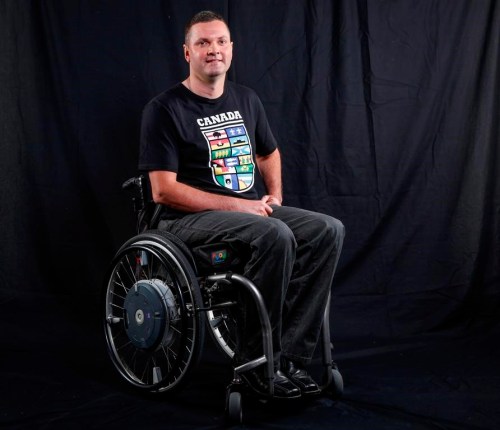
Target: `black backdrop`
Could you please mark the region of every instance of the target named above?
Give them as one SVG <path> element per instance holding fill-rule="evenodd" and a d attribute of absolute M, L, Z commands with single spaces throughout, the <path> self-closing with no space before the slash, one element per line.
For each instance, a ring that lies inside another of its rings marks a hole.
<path fill-rule="evenodd" d="M 283 155 L 285 203 L 330 214 L 343 220 L 348 233 L 333 290 L 332 328 L 338 342 L 396 342 L 419 335 L 465 336 L 497 326 L 500 301 L 500 155 L 499 151 L 500 45 L 500 6 L 496 0 L 368 0 L 220 1 L 126 0 L 100 1 L 28 1 L 0 0 L 0 244 L 0 289 L 5 340 L 17 332 L 21 320 L 27 326 L 46 325 L 46 317 L 60 328 L 73 323 L 85 335 L 85 327 L 98 319 L 98 297 L 107 265 L 118 246 L 135 232 L 130 198 L 120 188 L 123 181 L 136 173 L 141 108 L 150 98 L 186 76 L 187 68 L 182 55 L 183 27 L 189 16 L 202 9 L 214 9 L 228 18 L 234 42 L 234 59 L 230 79 L 255 89 L 263 101 Z M 10 340 L 7 349 L 19 353 L 18 343 Z"/>

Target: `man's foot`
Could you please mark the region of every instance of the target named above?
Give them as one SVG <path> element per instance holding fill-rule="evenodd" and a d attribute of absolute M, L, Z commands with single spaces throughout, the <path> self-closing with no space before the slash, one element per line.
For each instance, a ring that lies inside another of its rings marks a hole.
<path fill-rule="evenodd" d="M 292 383 L 298 387 L 303 395 L 318 395 L 321 391 L 318 385 L 303 367 L 296 363 L 287 359 L 284 359 L 283 362 L 284 363 L 283 370 L 286 375 Z"/>
<path fill-rule="evenodd" d="M 301 390 L 294 384 L 290 380 L 284 373 L 279 370 L 275 373 L 273 382 L 274 388 L 274 398 L 283 399 L 292 399 L 301 397 Z M 247 383 L 250 388 L 258 394 L 264 396 L 269 396 L 269 390 L 267 381 L 263 377 L 260 372 L 253 370 L 245 372 L 240 375 L 243 380 Z"/>

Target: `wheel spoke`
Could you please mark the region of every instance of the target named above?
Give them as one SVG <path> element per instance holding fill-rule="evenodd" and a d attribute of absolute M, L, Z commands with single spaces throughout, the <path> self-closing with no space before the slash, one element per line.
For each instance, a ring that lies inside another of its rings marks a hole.
<path fill-rule="evenodd" d="M 123 300 L 125 300 L 125 297 L 124 297 L 117 293 L 113 290 L 112 292 L 111 290 L 111 294 L 114 296 Z"/>
<path fill-rule="evenodd" d="M 159 261 L 158 260 L 154 255 L 155 254 L 150 253 L 150 256 L 148 261 L 150 261 L 150 263 L 148 266 L 148 279 L 152 279 L 156 276 L 154 276 L 155 272 L 154 270 L 155 266 L 155 262 Z"/>
<path fill-rule="evenodd" d="M 126 294 L 127 292 L 128 294 L 129 288 L 127 288 L 125 282 L 124 282 L 121 277 L 118 268 L 115 272 L 116 276 L 119 280 L 119 282 L 116 281 L 114 277 L 113 280 L 113 282 L 117 285 L 122 287 Z"/>
<path fill-rule="evenodd" d="M 128 342 L 120 346 L 115 346 L 117 351 L 119 351 L 128 346 L 132 344 L 131 340 L 130 342 L 129 340 Z"/>
<path fill-rule="evenodd" d="M 126 256 L 128 271 L 125 267 L 126 272 L 129 276 L 133 283 L 136 284 L 137 282 L 137 278 L 133 267 L 131 263 L 130 264 L 130 259 L 129 255 Z M 129 272 L 130 270 L 130 274 Z"/>

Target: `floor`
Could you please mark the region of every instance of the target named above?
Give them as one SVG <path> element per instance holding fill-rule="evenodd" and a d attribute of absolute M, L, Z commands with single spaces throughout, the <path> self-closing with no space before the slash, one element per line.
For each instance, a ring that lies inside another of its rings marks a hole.
<path fill-rule="evenodd" d="M 209 429 L 228 428 L 224 416 L 225 388 L 232 375 L 226 359 L 210 343 L 206 345 L 201 363 L 192 376 L 190 384 L 174 399 L 150 396 L 135 392 L 121 381 L 108 359 L 98 321 L 97 308 L 84 306 L 86 298 L 37 296 L 28 299 L 6 298 L 1 300 L 1 381 L 0 427 L 14 429 Z M 262 402 L 246 398 L 243 405 L 244 423 L 234 428 L 251 429 L 322 429 L 352 430 L 431 429 L 500 429 L 500 325 L 464 333 L 420 336 L 388 342 L 368 339 L 336 343 L 335 357 L 343 375 L 345 387 L 342 399 L 337 401 L 324 396 L 308 402 Z"/>

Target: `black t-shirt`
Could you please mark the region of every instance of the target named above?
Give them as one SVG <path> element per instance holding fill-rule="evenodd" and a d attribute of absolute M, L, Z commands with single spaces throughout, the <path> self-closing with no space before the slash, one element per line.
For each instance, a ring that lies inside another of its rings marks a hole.
<path fill-rule="evenodd" d="M 255 154 L 264 156 L 273 152 L 277 147 L 277 143 L 272 133 L 262 104 L 254 91 L 246 87 L 226 81 L 223 95 L 216 99 L 203 98 L 191 92 L 180 83 L 151 100 L 144 109 L 142 121 L 139 165 L 139 169 L 144 171 L 163 170 L 176 172 L 178 181 L 203 190 L 216 193 L 254 199 L 258 197 L 255 185 Z"/>

